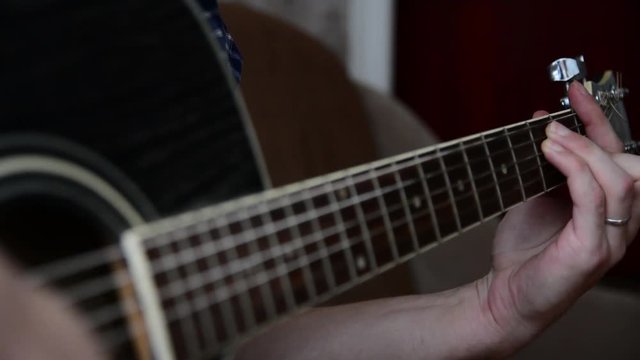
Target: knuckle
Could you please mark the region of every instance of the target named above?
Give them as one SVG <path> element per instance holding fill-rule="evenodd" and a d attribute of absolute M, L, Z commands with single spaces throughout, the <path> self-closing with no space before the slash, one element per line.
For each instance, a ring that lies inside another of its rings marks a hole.
<path fill-rule="evenodd" d="M 588 165 L 584 160 L 578 159 L 575 164 L 575 171 L 578 175 L 582 177 L 585 176 L 591 176 L 591 171 Z"/>
<path fill-rule="evenodd" d="M 580 258 L 580 262 L 586 271 L 590 271 L 604 268 L 609 264 L 611 257 L 608 248 L 603 244 L 607 243 L 603 241 L 598 243 L 597 245 L 591 246 L 586 250 L 581 252 L 579 256 Z"/>
<path fill-rule="evenodd" d="M 581 154 L 585 156 L 589 156 L 593 155 L 598 152 L 598 147 L 594 143 L 584 136 L 576 134 L 574 141 L 576 148 Z"/>
<path fill-rule="evenodd" d="M 615 201 L 624 202 L 628 201 L 632 201 L 635 195 L 634 182 L 630 177 L 626 176 L 618 180 L 620 181 L 615 188 L 613 196 Z"/>
<path fill-rule="evenodd" d="M 592 204 L 594 209 L 600 214 L 604 214 L 606 205 L 606 197 L 604 192 L 598 185 L 594 184 L 588 194 L 590 194 L 590 199 L 589 199 Z"/>

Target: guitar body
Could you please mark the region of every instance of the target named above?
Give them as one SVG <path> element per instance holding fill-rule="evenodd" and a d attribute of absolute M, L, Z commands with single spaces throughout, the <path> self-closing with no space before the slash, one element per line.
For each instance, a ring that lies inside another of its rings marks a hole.
<path fill-rule="evenodd" d="M 99 2 L 66 0 L 42 1 L 9 1 L 0 3 L 0 191 L 0 231 L 2 246 L 28 264 L 39 264 L 116 241 L 123 230 L 140 223 L 260 190 L 263 182 L 253 153 L 257 150 L 242 120 L 233 88 L 213 45 L 206 23 L 194 19 L 200 15 L 195 3 L 169 0 L 148 0 Z"/>
<path fill-rule="evenodd" d="M 123 231 L 145 222 L 261 190 L 263 182 L 254 154 L 259 149 L 252 144 L 252 133 L 244 123 L 231 80 L 220 60 L 208 27 L 194 2 L 174 0 L 96 1 L 58 0 L 0 2 L 0 154 L 0 247 L 28 267 L 36 267 L 117 243 Z M 145 336 L 128 338 L 127 328 L 140 318 L 121 307 L 113 318 L 96 328 L 98 332 L 116 334 L 110 347 L 114 358 L 150 357 Z M 133 289 L 108 280 L 114 291 L 85 297 L 75 305 L 87 312 L 121 302 Z M 109 262 L 90 273 L 53 282 L 64 291 L 94 277 L 107 277 L 126 266 L 119 260 Z"/>
<path fill-rule="evenodd" d="M 8 0 L 0 4 L 0 247 L 40 273 L 42 283 L 60 286 L 72 303 L 82 309 L 114 358 L 178 358 L 210 358 L 231 353 L 242 340 L 278 320 L 326 300 L 532 198 L 563 184 L 564 178 L 539 154 L 546 124 L 554 119 L 581 133 L 584 129 L 570 109 L 433 147 L 422 149 L 200 210 L 190 210 L 264 190 L 264 170 L 252 132 L 210 31 L 195 0 Z M 610 117 L 626 121 L 620 94 L 610 75 L 600 84 L 591 84 L 593 92 L 606 101 Z"/>

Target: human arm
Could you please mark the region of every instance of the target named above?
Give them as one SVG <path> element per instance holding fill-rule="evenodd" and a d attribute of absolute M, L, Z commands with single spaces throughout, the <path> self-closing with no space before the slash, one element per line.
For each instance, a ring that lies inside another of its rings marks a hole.
<path fill-rule="evenodd" d="M 585 124 L 588 135 L 599 147 L 577 134 L 563 136 L 549 130 L 550 140 L 543 145 L 545 156 L 568 177 L 569 198 L 558 192 L 532 200 L 510 212 L 501 223 L 495 242 L 493 269 L 487 276 L 473 283 L 445 293 L 382 300 L 333 308 L 317 309 L 283 324 L 248 343 L 240 354 L 240 358 L 266 357 L 273 352 L 277 358 L 463 358 L 501 357 L 512 353 L 528 342 L 559 316 L 611 266 L 624 254 L 627 242 L 633 238 L 638 228 L 637 182 L 640 165 L 637 156 L 619 154 L 622 147 L 599 108 L 588 95 L 580 94 L 581 86 L 574 84 L 569 91 L 572 104 Z M 633 214 L 631 223 L 623 227 L 604 226 L 604 216 L 622 218 Z M 553 144 L 560 145 L 560 151 L 555 150 Z"/>

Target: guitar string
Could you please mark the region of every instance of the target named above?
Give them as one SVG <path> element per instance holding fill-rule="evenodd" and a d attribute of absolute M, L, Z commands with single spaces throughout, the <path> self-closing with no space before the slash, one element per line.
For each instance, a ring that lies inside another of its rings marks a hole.
<path fill-rule="evenodd" d="M 189 312 L 190 313 L 186 313 L 189 315 L 193 315 L 193 313 Z M 522 184 L 521 182 L 521 186 L 524 186 Z M 307 266 L 309 263 L 311 262 L 307 263 Z M 233 296 L 232 294 L 230 297 Z M 179 319 L 180 318 L 176 319 L 179 320 Z M 526 199 L 526 196 L 525 197 Z"/>
<path fill-rule="evenodd" d="M 398 190 L 396 189 L 392 189 L 392 191 Z M 391 210 L 394 211 L 395 211 L 395 209 Z"/>
<path fill-rule="evenodd" d="M 416 161 L 415 156 L 395 161 L 396 164 L 403 166 L 398 170 L 404 170 L 451 154 L 460 150 L 456 148 L 448 151 L 442 151 L 438 154 L 428 153 L 429 157 Z M 346 181 L 347 176 L 352 178 L 354 182 L 371 181 L 371 176 L 368 171 L 363 171 L 356 174 L 351 174 L 335 180 L 334 182 L 341 185 L 338 190 L 348 187 L 341 182 Z M 162 239 L 148 239 L 146 249 L 150 250 L 157 247 L 166 245 L 177 240 L 165 237 Z M 496 140 L 501 139 L 506 135 L 500 130 L 496 130 L 495 133 L 499 133 L 497 137 L 481 139 L 479 136 L 478 141 L 468 144 L 462 145 L 466 148 L 490 142 Z M 291 203 L 303 201 L 306 199 L 298 197 L 303 192 L 298 190 L 284 195 L 289 196 Z M 380 178 L 386 175 L 393 174 L 389 164 L 382 165 L 377 175 Z M 325 191 L 317 186 L 306 190 L 310 190 L 312 199 L 318 195 L 326 195 Z M 440 176 L 447 173 L 447 170 L 439 167 L 438 171 L 430 173 L 431 177 Z M 507 147 L 493 153 L 493 157 L 501 153 L 513 151 L 514 147 Z M 531 146 L 536 144 L 528 140 L 518 145 Z M 248 212 L 247 216 L 252 217 L 260 214 Z M 504 165 L 514 166 L 514 162 L 504 162 Z M 572 114 L 567 116 L 556 120 L 563 120 L 572 117 Z M 275 199 L 263 199 L 262 201 L 267 203 Z M 280 210 L 280 207 L 273 207 L 270 211 Z M 249 207 L 249 210 L 257 211 L 256 207 Z M 522 129 L 521 132 L 529 132 L 529 129 Z M 485 158 L 478 160 L 484 162 Z M 228 221 L 225 225 L 231 225 Z"/>
<path fill-rule="evenodd" d="M 156 261 L 152 264 L 155 269 L 160 268 L 160 270 L 168 270 L 172 268 L 169 266 L 163 267 L 159 264 L 164 262 L 176 265 L 181 265 L 180 263 L 176 263 L 176 254 L 172 254 L 171 258 L 160 259 L 159 261 Z M 405 169 L 422 163 L 422 161 L 416 161 L 414 160 L 407 163 L 403 163 Z M 431 192 L 432 197 L 440 193 L 448 190 L 447 186 Z M 276 232 L 281 230 L 286 229 L 286 224 L 279 222 L 275 222 L 275 225 L 281 225 L 278 227 L 276 227 Z M 224 225 L 228 226 L 229 225 L 233 224 L 242 219 L 235 219 L 232 221 L 225 221 Z M 505 161 L 505 165 L 508 164 L 508 167 L 513 168 L 519 164 L 515 162 L 507 163 Z M 444 171 L 437 174 L 431 176 L 431 178 L 438 176 L 443 176 L 447 173 Z M 494 172 L 489 171 L 482 174 L 482 176 L 488 176 Z M 236 237 L 242 238 L 242 233 L 234 234 L 235 238 Z M 233 214 L 233 210 L 226 214 L 222 214 L 219 216 L 231 215 Z M 531 146 L 535 144 L 534 142 L 529 142 L 525 144 Z M 523 161 L 529 161 L 533 156 L 523 159 Z M 227 241 L 231 239 L 230 238 L 220 239 L 220 241 Z M 245 243 L 235 243 L 234 246 L 247 244 Z M 188 250 L 189 254 L 190 253 L 194 252 L 194 249 Z M 298 201 L 298 199 L 294 199 L 290 201 L 293 202 Z M 185 241 L 184 237 L 183 239 L 178 239 L 178 241 Z M 465 184 L 470 183 L 471 179 L 469 179 Z M 388 173 L 389 175 L 392 171 L 390 168 Z M 533 170 L 540 167 L 537 165 Z M 300 222 L 294 224 L 299 225 L 302 223 Z M 359 179 L 354 178 L 354 182 Z M 208 230 L 213 230 L 210 226 Z M 259 228 L 256 230 L 265 230 Z M 491 186 L 496 185 L 492 183 Z M 539 154 L 535 155 L 539 157 Z M 527 169 L 528 171 L 533 169 Z M 294 193 L 289 195 L 295 195 Z M 386 175 L 387 173 L 382 174 Z"/>
<path fill-rule="evenodd" d="M 249 288 L 261 286 L 266 283 L 281 276 L 277 270 L 278 269 L 274 269 L 275 273 L 275 276 L 272 276 L 270 279 L 268 278 L 261 283 L 256 283 L 252 285 L 247 286 L 246 289 L 251 289 Z M 235 293 L 237 294 L 229 294 L 226 299 L 219 297 L 221 296 L 215 296 L 218 294 L 213 294 L 213 305 L 218 301 L 222 301 L 230 299 L 235 295 L 239 295 L 243 293 L 243 289 L 241 289 Z M 201 305 L 200 309 L 194 309 L 193 311 L 189 310 L 187 306 L 182 308 L 187 310 L 186 314 L 191 315 L 195 312 L 202 311 L 203 307 Z M 299 268 L 303 268 L 310 265 L 313 260 L 307 260 L 306 264 L 299 264 Z M 207 301 L 203 302 L 196 300 L 202 304 L 205 304 L 204 309 L 212 303 L 207 304 Z M 285 271 L 287 274 L 297 269 L 289 269 Z M 180 320 L 184 316 L 177 316 L 177 319 L 170 319 L 173 320 Z M 357 243 L 351 242 L 351 246 L 357 245 Z M 534 169 L 538 169 L 541 166 L 535 166 Z M 524 199 L 527 199 L 527 197 L 523 192 Z M 526 186 L 532 181 L 525 183 Z M 411 216 L 412 219 L 415 219 L 417 217 Z M 409 222 L 408 221 L 402 221 L 399 223 Z M 400 204 L 396 208 L 401 208 Z M 384 233 L 385 228 L 382 228 Z M 521 186 L 523 186 L 522 183 L 521 181 Z M 524 173 L 528 171 L 523 171 Z M 394 224 L 394 228 L 396 227 Z M 342 250 L 344 251 L 344 247 Z M 360 239 L 364 240 L 363 238 Z"/>
<path fill-rule="evenodd" d="M 199 301 L 199 299 L 196 299 L 191 302 L 195 304 L 199 302 L 200 304 L 204 304 L 204 307 L 201 306 L 200 309 L 195 309 L 196 312 L 202 311 L 204 309 L 208 308 L 211 303 L 210 302 L 206 302 L 206 300 L 203 302 Z M 194 311 L 192 310 L 190 305 L 185 306 L 181 308 L 183 309 L 187 309 L 186 313 L 190 316 L 194 314 Z M 524 193 L 524 187 L 521 179 L 520 181 L 520 185 L 522 189 L 523 193 L 523 199 L 527 200 L 526 199 L 527 197 Z M 181 321 L 186 317 L 182 316 L 178 316 L 178 319 L 175 319 Z M 275 279 L 279 277 L 279 275 L 276 271 L 276 276 L 271 278 Z M 233 296 L 235 295 L 231 294 L 226 298 L 229 299 Z M 227 226 L 232 226 L 230 225 L 234 223 L 231 223 L 227 221 Z M 213 303 L 217 303 L 216 302 L 215 295 L 213 299 Z M 244 293 L 245 297 L 241 299 L 246 299 L 248 295 Z M 304 268 L 304 265 L 300 265 L 300 268 Z M 307 260 L 307 267 L 310 263 L 309 260 L 308 262 Z M 287 272 L 291 272 L 293 270 L 287 270 Z M 250 290 L 250 287 L 245 288 Z M 405 207 L 406 205 L 406 198 L 405 200 Z M 539 169 L 539 166 L 535 167 Z M 270 279 L 265 280 L 268 282 L 269 280 Z M 242 292 L 242 289 L 240 289 L 240 292 Z M 514 161 L 515 159 L 515 154 L 514 156 Z M 511 149 L 512 151 L 513 153 L 513 149 Z M 518 176 L 520 175 L 518 172 Z M 543 176 L 542 174 L 541 172 L 541 176 Z M 357 195 L 357 191 L 355 191 L 356 193 Z M 478 206 L 480 206 L 479 204 L 478 202 Z M 311 297 L 314 295 L 310 295 Z M 188 282 L 188 279 L 184 279 L 187 280 Z M 384 227 L 383 230 L 384 232 Z M 345 250 L 344 248 L 343 251 Z M 254 284 L 257 285 L 259 284 Z"/>
<path fill-rule="evenodd" d="M 81 263 L 94 265 L 98 263 L 97 259 L 100 254 L 98 250 L 85 257 L 79 257 L 81 261 L 77 261 L 76 259 L 72 259 L 72 264 L 77 264 Z M 122 254 L 117 250 L 116 244 L 108 249 L 108 253 L 103 262 L 105 264 L 109 262 L 120 260 L 122 258 Z M 47 266 L 45 274 L 49 274 L 54 273 L 53 266 Z M 66 269 L 72 269 L 74 273 L 78 271 L 78 266 L 70 266 Z M 54 265 L 63 265 L 67 264 L 63 261 L 59 261 Z M 534 145 L 534 142 L 523 143 L 518 145 Z M 492 172 L 484 173 L 480 176 L 486 176 Z M 509 166 L 513 166 L 518 165 L 515 163 L 510 163 Z M 437 195 L 438 191 L 434 191 L 432 195 Z M 487 161 L 490 159 L 482 159 L 480 161 Z M 441 172 L 442 173 L 436 175 L 442 175 L 445 173 Z M 411 166 L 415 166 L 417 164 L 411 164 Z M 526 158 L 525 161 L 529 161 Z"/>
<path fill-rule="evenodd" d="M 526 145 L 531 145 L 533 143 L 530 143 Z M 111 258 L 112 258 L 112 257 L 111 256 Z"/>
<path fill-rule="evenodd" d="M 298 268 L 291 268 L 283 272 L 276 269 L 272 269 L 268 272 L 274 276 L 269 276 L 265 279 L 262 275 L 262 279 L 244 287 L 237 288 L 235 293 L 231 293 L 224 296 L 218 295 L 219 291 L 213 294 L 209 294 L 206 298 L 193 298 L 190 305 L 180 304 L 184 306 L 176 306 L 165 309 L 168 324 L 182 319 L 188 316 L 193 316 L 210 307 L 221 302 L 230 300 L 236 296 L 246 294 L 246 289 L 256 288 L 260 287 L 283 276 L 289 276 L 291 272 L 296 271 L 303 267 L 307 266 L 321 257 L 317 259 L 309 259 L 304 263 L 298 263 Z M 362 276 L 351 278 L 347 282 L 340 285 L 342 287 L 349 288 L 353 282 L 357 282 L 362 280 Z M 408 223 L 409 219 L 402 219 L 394 223 L 393 229 Z M 344 248 L 339 244 L 335 244 L 331 253 L 344 252 Z M 323 298 L 333 296 L 340 287 L 325 292 Z M 305 302 L 297 302 L 295 307 L 288 310 L 299 309 L 305 307 Z M 260 322 L 260 326 L 274 319 L 266 319 Z M 410 255 L 417 253 L 420 249 L 414 249 Z M 378 230 L 385 232 L 387 228 L 379 227 Z M 311 298 L 307 298 L 307 302 L 314 303 Z M 429 210 L 424 210 L 421 214 L 426 214 Z M 248 329 L 245 333 L 255 330 L 253 329 Z M 411 218 L 414 219 L 420 214 L 417 214 Z M 192 304 L 198 304 L 197 309 Z M 422 249 L 430 245 L 424 245 Z M 398 204 L 397 208 L 402 207 Z M 402 258 L 397 261 L 403 261 Z"/>
<path fill-rule="evenodd" d="M 191 302 L 200 304 L 198 309 L 192 309 L 185 311 L 186 307 L 182 307 L 182 311 L 175 312 L 167 317 L 167 322 L 179 321 L 183 316 L 190 316 L 203 310 L 207 307 L 230 299 L 238 295 L 243 294 L 246 289 L 239 288 L 236 292 L 223 297 L 218 296 L 217 293 L 204 295 L 190 300 Z M 125 320 L 129 314 L 135 313 L 139 313 L 139 308 L 131 308 L 130 312 L 121 312 L 116 303 L 115 305 L 105 311 L 101 311 L 102 322 L 98 321 L 100 315 L 90 314 L 91 324 L 110 323 L 120 320 Z M 297 268 L 289 268 L 283 272 L 276 269 L 272 269 L 267 271 L 268 278 L 248 286 L 248 288 L 257 288 L 308 265 L 317 259 L 313 258 L 304 263 L 299 263 Z M 403 219 L 394 222 L 392 229 L 395 229 L 406 224 L 410 221 L 414 220 L 428 213 L 429 210 L 425 210 L 419 213 L 412 214 L 411 219 Z M 344 251 L 342 244 L 335 244 L 328 249 L 329 256 Z M 109 329 L 109 332 L 116 333 L 129 331 L 127 324 L 123 324 L 119 330 Z M 373 230 L 372 233 L 381 231 L 382 233 L 386 231 L 386 227 L 382 226 Z M 388 209 L 392 212 L 402 208 L 399 204 Z M 121 342 L 116 342 L 115 346 L 122 346 Z M 164 310 L 170 312 L 175 309 L 169 308 Z M 374 215 L 381 215 L 383 211 L 379 211 Z M 121 340 L 125 341 L 127 338 L 123 335 Z M 352 242 L 351 246 L 357 245 L 357 242 Z M 109 314 L 117 318 L 107 316 Z M 353 238 L 352 240 L 358 240 L 358 238 Z M 322 255 L 317 258 L 321 259 Z M 369 217 L 373 214 L 368 214 Z M 274 275 L 269 277 L 270 274 Z"/>
<path fill-rule="evenodd" d="M 162 299 L 166 299 L 189 292 L 204 285 L 215 285 L 215 283 L 226 279 L 231 276 L 248 272 L 251 273 L 255 264 L 271 260 L 275 257 L 287 257 L 287 254 L 293 254 L 303 250 L 305 246 L 313 244 L 313 242 L 304 242 L 304 246 L 292 246 L 286 253 L 278 254 L 272 257 L 264 257 L 265 254 L 272 251 L 267 250 L 256 253 L 246 255 L 243 259 L 244 266 L 237 268 L 233 268 L 232 265 L 224 264 L 217 270 L 210 269 L 212 273 L 208 277 L 206 273 L 195 274 L 176 282 L 164 285 L 159 289 L 161 294 L 172 293 Z M 360 225 L 359 221 L 353 220 L 346 223 L 345 225 L 356 225 L 353 227 L 349 226 L 341 227 L 335 226 L 323 229 L 322 234 L 328 236 L 332 236 L 349 230 Z M 367 222 L 378 219 L 371 216 L 381 215 L 384 212 L 379 210 L 372 212 L 368 212 L 366 216 Z M 429 213 L 427 209 L 420 212 L 414 212 L 415 216 L 403 217 L 408 219 L 415 220 Z M 348 247 L 353 247 L 358 244 L 358 240 L 365 240 L 364 237 L 356 237 L 350 237 Z M 403 204 L 397 203 L 389 207 L 389 212 L 401 211 L 403 208 Z M 308 255 L 316 255 L 315 261 L 321 259 L 320 251 L 305 254 Z M 372 233 L 379 230 L 386 230 L 385 225 L 370 229 Z M 205 277 L 210 278 L 208 283 L 196 282 Z M 344 247 L 342 243 L 331 245 L 342 249 Z M 451 203 L 443 203 L 435 207 L 450 206 Z M 528 185 L 538 180 L 532 180 L 524 184 Z M 485 219 L 479 219 L 473 223 L 481 222 Z M 456 230 L 451 233 L 453 234 L 460 232 Z M 398 228 L 393 225 L 392 229 Z M 311 236 L 306 236 L 303 238 L 308 238 Z M 397 219 L 394 224 L 398 223 Z"/>
<path fill-rule="evenodd" d="M 40 275 L 38 281 L 42 283 L 52 283 L 58 280 L 77 273 L 82 270 L 100 264 L 105 264 L 121 260 L 123 260 L 123 254 L 119 251 L 119 247 L 117 244 L 97 250 L 56 261 L 37 268 L 35 272 Z M 466 146 L 473 146 L 481 144 L 482 140 L 475 143 Z M 310 193 L 310 197 L 312 198 L 318 194 Z M 494 139 L 483 139 L 488 142 Z M 561 119 L 572 116 L 568 115 Z M 547 125 L 546 124 L 536 125 L 539 126 Z M 508 152 L 508 149 L 503 150 Z M 479 160 L 483 161 L 484 159 Z"/>

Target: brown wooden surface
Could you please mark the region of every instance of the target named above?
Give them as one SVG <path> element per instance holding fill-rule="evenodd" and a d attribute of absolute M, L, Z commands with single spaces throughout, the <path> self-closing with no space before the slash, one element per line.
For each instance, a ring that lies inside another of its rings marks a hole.
<path fill-rule="evenodd" d="M 375 160 L 375 150 L 367 119 L 356 88 L 347 77 L 340 61 L 317 41 L 281 21 L 237 5 L 222 5 L 221 12 L 245 59 L 241 88 L 261 145 L 274 187 Z M 413 289 L 408 268 L 405 264 L 349 291 L 330 303 L 341 303 L 411 293 Z"/>

